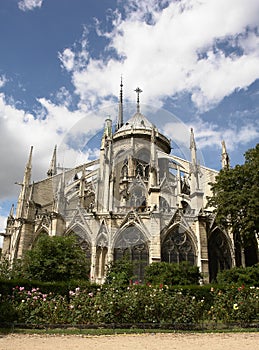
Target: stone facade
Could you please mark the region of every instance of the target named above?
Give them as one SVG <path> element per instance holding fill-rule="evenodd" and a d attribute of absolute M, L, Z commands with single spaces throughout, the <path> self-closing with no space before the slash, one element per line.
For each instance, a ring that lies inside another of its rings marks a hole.
<path fill-rule="evenodd" d="M 187 261 L 199 266 L 207 282 L 215 277 L 218 270 L 232 267 L 235 263 L 233 241 L 230 235 L 219 230 L 214 223 L 214 214 L 206 206 L 206 196 L 210 195 L 209 182 L 214 182 L 217 171 L 198 165 L 193 129 L 190 133 L 190 144 L 191 162 L 171 154 L 170 141 L 140 112 L 139 97 L 140 90 L 137 90 L 138 96 L 136 112 L 126 123 L 123 122 L 122 89 L 121 91 L 116 129 L 114 132 L 110 118 L 106 120 L 100 148 L 100 157 L 96 160 L 58 173 L 56 164 L 57 152 L 55 147 L 47 179 L 31 183 L 32 148 L 26 168 L 15 214 L 13 206 L 10 212 L 4 237 L 3 256 L 13 260 L 22 257 L 25 251 L 32 248 L 40 235 L 44 234 L 52 236 L 76 234 L 85 252 L 91 261 L 91 280 L 100 283 L 104 281 L 107 263 L 127 255 L 136 262 L 136 277 L 143 280 L 144 269 L 147 264 L 160 261 L 175 262 Z M 222 166 L 227 167 L 229 161 L 225 145 L 223 143 Z"/>

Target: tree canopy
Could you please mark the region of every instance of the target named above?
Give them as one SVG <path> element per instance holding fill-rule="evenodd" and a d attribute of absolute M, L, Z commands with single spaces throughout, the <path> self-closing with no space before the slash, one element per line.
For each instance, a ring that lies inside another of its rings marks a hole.
<path fill-rule="evenodd" d="M 199 267 L 191 265 L 187 260 L 178 264 L 177 263 L 157 262 L 153 263 L 149 265 L 145 268 L 145 282 L 150 283 L 156 285 L 162 284 L 171 285 L 192 285 L 199 284 L 202 279 L 202 276 L 199 271 Z"/>
<path fill-rule="evenodd" d="M 41 236 L 33 249 L 27 252 L 23 261 L 23 266 L 25 277 L 29 279 L 34 279 L 42 281 L 65 281 L 73 279 L 87 279 L 88 277 L 90 265 L 85 253 L 78 243 L 76 237 L 72 236 L 55 236 L 51 237 L 47 236 Z"/>
<path fill-rule="evenodd" d="M 249 247 L 255 243 L 255 238 L 259 233 L 259 144 L 257 144 L 255 148 L 248 150 L 245 154 L 245 163 L 242 165 L 237 165 L 233 168 L 221 170 L 216 178 L 216 182 L 211 184 L 213 196 L 208 198 L 208 205 L 215 208 L 216 217 L 216 221 L 218 225 L 226 229 L 231 228 L 235 240 L 239 242 L 244 247 Z"/>

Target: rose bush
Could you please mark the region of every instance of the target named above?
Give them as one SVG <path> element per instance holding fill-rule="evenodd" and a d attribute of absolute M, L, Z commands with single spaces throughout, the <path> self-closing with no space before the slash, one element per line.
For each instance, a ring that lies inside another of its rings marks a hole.
<path fill-rule="evenodd" d="M 38 288 L 26 289 L 21 286 L 16 286 L 8 300 L 8 306 L 12 306 L 14 321 L 21 323 L 34 324 L 113 324 L 136 324 L 143 323 L 176 324 L 187 325 L 208 322 L 213 323 L 229 323 L 234 322 L 243 325 L 259 320 L 259 287 L 229 287 L 222 290 L 212 288 L 210 298 L 194 296 L 191 292 L 179 288 L 173 289 L 166 286 L 138 285 L 133 285 L 124 288 L 107 285 L 91 290 L 77 287 L 64 296 L 51 293 L 42 293 Z"/>
<path fill-rule="evenodd" d="M 253 321 L 259 319 L 259 287 L 247 286 L 242 285 L 238 287 L 236 286 L 229 286 L 225 291 L 219 290 L 212 290 L 214 298 L 213 299 L 214 301 L 208 313 L 210 320 L 216 321 L 221 321 L 225 323 L 237 322 L 243 325 L 248 324 Z"/>

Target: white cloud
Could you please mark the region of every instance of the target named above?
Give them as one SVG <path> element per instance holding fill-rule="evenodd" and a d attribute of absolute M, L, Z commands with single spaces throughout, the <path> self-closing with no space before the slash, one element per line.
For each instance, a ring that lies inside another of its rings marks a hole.
<path fill-rule="evenodd" d="M 75 62 L 75 54 L 71 49 L 67 48 L 66 48 L 61 55 L 60 52 L 58 57 L 60 58 L 60 59 L 64 68 L 69 72 L 73 69 Z"/>
<path fill-rule="evenodd" d="M 208 147 L 213 148 L 221 148 L 221 141 L 224 140 L 226 144 L 229 151 L 231 151 L 237 148 L 241 145 L 247 144 L 251 142 L 256 142 L 259 138 L 259 125 L 255 123 L 252 124 L 251 122 L 243 126 L 233 125 L 227 127 L 225 126 L 223 127 L 211 122 L 205 122 L 200 119 L 196 119 L 191 125 L 194 129 L 195 135 L 197 142 L 198 147 L 202 150 Z"/>
<path fill-rule="evenodd" d="M 174 94 L 187 91 L 191 93 L 193 101 L 201 111 L 210 108 L 237 89 L 243 89 L 259 78 L 259 58 L 258 37 L 256 30 L 258 23 L 259 4 L 258 0 L 251 0 L 248 7 L 246 0 L 214 0 L 206 1 L 194 0 L 172 1 L 166 6 L 166 1 L 161 3 L 157 0 L 139 2 L 132 0 L 125 3 L 126 13 L 125 19 L 117 10 L 114 14 L 113 29 L 109 32 L 102 31 L 98 22 L 97 33 L 106 37 L 109 42 L 106 49 L 107 56 L 102 56 L 98 58 L 91 57 L 86 45 L 79 51 L 67 47 L 60 56 L 63 67 L 72 74 L 72 78 L 77 92 L 83 101 L 89 99 L 89 94 L 104 97 L 112 94 L 117 96 L 118 82 L 113 78 L 123 73 L 128 89 L 125 93 L 126 98 L 132 98 L 132 92 L 138 83 L 143 90 L 142 103 L 154 102 L 160 103 L 163 99 Z M 116 53 L 119 58 L 114 58 L 110 50 Z"/>
<path fill-rule="evenodd" d="M 34 179 L 45 176 L 55 143 L 64 145 L 64 135 L 72 128 L 82 141 L 79 131 L 93 132 L 101 127 L 108 114 L 109 105 L 118 94 L 119 77 L 122 73 L 125 81 L 124 95 L 129 101 L 135 97 L 133 91 L 138 84 L 144 92 L 141 96 L 141 103 L 149 103 L 161 108 L 164 98 L 177 94 L 187 92 L 191 94 L 192 100 L 200 110 L 207 110 L 237 89 L 245 88 L 259 78 L 259 41 L 257 32 L 259 7 L 259 0 L 250 0 L 248 7 L 247 0 L 193 0 L 171 1 L 147 0 L 140 1 L 128 0 L 125 4 L 124 16 L 116 10 L 113 14 L 113 25 L 110 32 L 102 31 L 101 23 L 96 22 L 97 35 L 106 37 L 107 44 L 99 57 L 92 57 L 89 48 L 88 31 L 84 28 L 79 50 L 77 44 L 70 48 L 66 47 L 58 56 L 64 69 L 71 74 L 73 84 L 80 99 L 78 110 L 71 112 L 69 108 L 71 101 L 70 93 L 62 86 L 56 95 L 57 104 L 43 98 L 39 99 L 40 107 L 33 115 L 17 109 L 13 103 L 6 101 L 4 94 L 0 95 L 0 144 L 2 151 L 0 157 L 3 171 L 0 175 L 0 190 L 3 197 L 8 196 L 14 183 L 22 177 L 30 146 L 35 144 L 34 155 Z M 233 127 L 224 129 L 215 124 L 198 121 L 193 125 L 198 144 L 202 148 L 213 145 L 220 146 L 221 139 L 225 139 L 230 149 L 235 147 L 240 143 L 247 143 L 258 138 L 258 130 L 251 124 L 238 128 Z M 175 126 L 175 132 L 170 136 L 177 142 L 184 141 L 188 145 L 189 135 L 185 127 Z M 19 9 L 26 11 L 42 6 L 43 0 L 19 0 Z M 66 161 L 81 160 L 82 154 L 71 147 L 66 153 Z M 102 105 L 103 111 L 97 115 L 86 116 L 87 112 L 98 104 Z M 79 129 L 72 126 L 79 124 L 83 117 L 87 122 Z M 0 87 L 5 84 L 6 79 L 3 75 L 0 79 Z"/>
<path fill-rule="evenodd" d="M 4 86 L 8 80 L 7 79 L 5 76 L 5 75 L 1 76 L 0 77 L 0 88 L 4 87 Z"/>
<path fill-rule="evenodd" d="M 200 163 L 204 165 L 206 158 L 202 155 L 206 153 L 209 155 L 211 151 L 218 150 L 218 155 L 220 158 L 222 140 L 224 140 L 226 144 L 227 150 L 230 153 L 242 148 L 250 143 L 256 143 L 259 138 L 259 123 L 253 122 L 255 123 L 250 122 L 242 126 L 238 126 L 238 122 L 227 127 L 218 125 L 212 122 L 205 122 L 199 118 L 197 118 L 190 123 L 184 124 L 180 121 L 169 122 L 164 125 L 163 131 L 173 142 L 173 146 L 176 145 L 176 148 L 172 152 L 176 155 L 186 159 L 190 159 L 190 129 L 193 128 L 197 147 L 197 157 Z M 216 167 L 215 163 L 214 167 Z"/>
<path fill-rule="evenodd" d="M 0 232 L 4 232 L 4 230 L 6 226 L 6 217 L 2 216 L 0 216 Z"/>
<path fill-rule="evenodd" d="M 0 147 L 2 151 L 0 155 L 1 168 L 0 177 L 0 192 L 2 201 L 17 195 L 19 187 L 13 184 L 22 180 L 25 165 L 28 157 L 30 146 L 34 144 L 33 157 L 33 180 L 38 180 L 45 177 L 49 165 L 55 143 L 58 145 L 58 155 L 60 164 L 66 166 L 74 166 L 79 157 L 80 149 L 87 141 L 87 139 L 103 126 L 106 114 L 94 115 L 89 113 L 81 108 L 75 111 L 70 111 L 65 104 L 61 105 L 56 105 L 42 97 L 39 101 L 46 114 L 43 114 L 41 109 L 38 115 L 32 115 L 22 110 L 18 110 L 15 106 L 7 103 L 4 94 L 0 94 Z M 78 123 L 81 127 L 80 132 L 86 134 L 78 149 L 69 148 L 65 141 L 69 139 L 67 135 L 72 133 Z M 63 152 L 59 155 L 59 150 Z M 87 155 L 84 160 L 87 161 Z"/>
<path fill-rule="evenodd" d="M 33 10 L 38 7 L 39 9 L 42 6 L 43 0 L 22 0 L 18 2 L 18 6 L 20 10 L 25 11 Z"/>

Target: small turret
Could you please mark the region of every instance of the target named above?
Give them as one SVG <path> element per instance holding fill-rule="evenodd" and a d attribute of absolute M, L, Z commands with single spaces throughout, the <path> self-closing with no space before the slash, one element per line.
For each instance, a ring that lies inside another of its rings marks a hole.
<path fill-rule="evenodd" d="M 103 150 L 106 146 L 107 145 L 107 141 L 111 141 L 112 139 L 112 120 L 109 118 L 108 117 L 105 121 L 104 133 L 103 134 L 101 144 L 101 150 Z"/>
<path fill-rule="evenodd" d="M 197 157 L 196 150 L 197 152 L 196 144 L 194 136 L 193 128 L 191 128 L 190 141 L 191 162 L 190 167 L 190 173 L 192 180 L 192 192 L 196 192 L 195 191 L 200 189 L 200 177 L 201 173 L 200 172 L 200 168 L 197 161 Z"/>
<path fill-rule="evenodd" d="M 96 198 L 96 202 L 95 204 L 98 211 L 102 211 L 106 212 L 109 211 L 109 202 L 110 186 L 112 181 L 110 182 L 111 167 L 112 161 L 112 147 L 113 141 L 112 124 L 112 120 L 109 118 L 105 120 L 105 124 L 104 131 L 101 143 L 100 154 L 100 165 L 98 173 L 98 180 L 96 194 L 97 192 Z"/>
<path fill-rule="evenodd" d="M 9 216 L 7 217 L 11 218 L 14 218 L 14 205 L 13 203 L 10 209 Z"/>
<path fill-rule="evenodd" d="M 54 205 L 54 212 L 58 213 L 59 214 L 64 215 L 65 209 L 65 201 L 66 203 L 65 194 L 65 172 L 63 169 L 63 172 L 60 178 L 55 196 Z"/>
<path fill-rule="evenodd" d="M 29 157 L 25 170 L 23 182 L 24 185 L 29 185 L 30 183 L 31 178 L 32 162 L 32 158 L 33 146 L 31 146 L 30 150 Z"/>
<path fill-rule="evenodd" d="M 18 218 L 23 217 L 25 208 L 25 205 L 28 199 L 29 194 L 30 196 L 29 189 L 31 178 L 32 162 L 32 158 L 33 146 L 31 146 L 30 151 L 29 158 L 26 166 L 25 169 L 23 181 L 21 185 L 22 186 L 20 194 L 18 200 L 16 213 L 16 217 Z"/>
<path fill-rule="evenodd" d="M 51 160 L 49 170 L 47 172 L 47 176 L 49 177 L 53 176 L 57 174 L 57 166 L 56 162 L 57 158 L 57 147 L 56 144 L 53 152 L 53 155 Z"/>
<path fill-rule="evenodd" d="M 203 193 L 201 187 L 201 181 L 200 181 L 202 174 L 201 169 L 199 164 L 198 164 L 196 151 L 197 151 L 194 135 L 193 129 L 191 127 L 190 142 L 190 150 L 191 154 L 190 171 L 189 175 L 190 177 L 190 187 L 191 207 L 196 210 L 194 211 L 197 213 L 202 209 L 203 205 Z"/>
<path fill-rule="evenodd" d="M 196 144 L 194 136 L 193 128 L 191 128 L 190 141 L 191 158 L 191 160 L 192 164 L 196 164 L 197 163 L 197 159 L 196 152 L 197 151 Z"/>
<path fill-rule="evenodd" d="M 226 149 L 225 141 L 223 139 L 222 144 L 222 150 L 221 159 L 222 169 L 226 169 L 226 170 L 230 168 L 230 159 Z"/>

